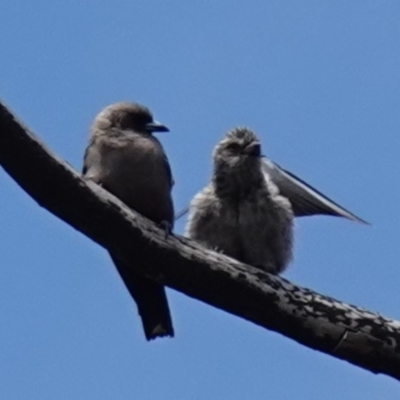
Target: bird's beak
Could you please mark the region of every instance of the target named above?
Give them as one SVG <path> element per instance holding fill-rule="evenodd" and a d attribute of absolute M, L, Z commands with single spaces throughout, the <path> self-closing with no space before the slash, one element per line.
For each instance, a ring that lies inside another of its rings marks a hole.
<path fill-rule="evenodd" d="M 244 148 L 244 153 L 250 155 L 258 157 L 261 157 L 261 146 L 260 142 L 253 142 L 246 146 L 245 150 Z"/>
<path fill-rule="evenodd" d="M 169 129 L 164 125 L 157 121 L 152 121 L 154 122 L 147 123 L 146 126 L 146 130 L 149 132 L 169 132 Z"/>

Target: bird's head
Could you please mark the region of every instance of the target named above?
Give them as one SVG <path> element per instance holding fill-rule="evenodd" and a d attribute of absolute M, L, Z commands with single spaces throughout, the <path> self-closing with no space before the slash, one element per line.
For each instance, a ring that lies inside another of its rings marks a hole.
<path fill-rule="evenodd" d="M 256 134 L 249 129 L 244 127 L 238 127 L 228 132 L 226 136 L 219 142 L 214 151 L 213 155 L 215 164 L 218 165 L 222 165 L 232 167 L 239 167 L 243 165 L 250 165 L 252 164 L 259 165 L 261 154 L 261 144 Z"/>
<path fill-rule="evenodd" d="M 238 127 L 228 132 L 224 138 L 219 142 L 213 152 L 214 164 L 213 181 L 217 190 L 222 196 L 223 192 L 229 196 L 233 193 L 236 197 L 247 193 L 262 183 L 264 178 L 261 167 L 261 144 L 256 134 L 249 129 L 244 127 Z"/>
<path fill-rule="evenodd" d="M 96 118 L 93 125 L 94 127 L 103 130 L 113 128 L 125 130 L 131 130 L 139 133 L 166 132 L 170 130 L 167 127 L 154 120 L 152 114 L 148 108 L 136 103 L 122 102 L 110 105 L 101 111 Z"/>

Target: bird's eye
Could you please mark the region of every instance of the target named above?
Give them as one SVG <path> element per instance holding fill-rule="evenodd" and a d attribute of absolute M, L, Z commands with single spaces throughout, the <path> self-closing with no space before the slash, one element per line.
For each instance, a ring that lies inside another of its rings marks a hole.
<path fill-rule="evenodd" d="M 230 150 L 236 151 L 240 149 L 241 147 L 239 143 L 234 142 L 227 144 L 227 148 Z"/>

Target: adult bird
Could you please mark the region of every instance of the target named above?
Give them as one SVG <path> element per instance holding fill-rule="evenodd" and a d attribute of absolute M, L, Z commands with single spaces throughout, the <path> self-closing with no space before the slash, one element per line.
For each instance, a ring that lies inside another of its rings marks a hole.
<path fill-rule="evenodd" d="M 173 180 L 169 163 L 163 148 L 158 139 L 153 136 L 153 132 L 164 132 L 169 131 L 166 127 L 153 119 L 152 114 L 148 108 L 136 103 L 123 102 L 110 105 L 102 110 L 96 117 L 92 125 L 89 145 L 85 151 L 83 173 L 86 178 L 94 181 L 123 201 L 127 206 L 153 221 L 173 229 L 174 212 L 171 194 Z M 162 285 L 137 273 L 127 264 L 111 252 L 111 257 L 123 281 L 137 305 L 147 340 L 165 336 L 173 336 L 174 332 L 165 289 Z"/>

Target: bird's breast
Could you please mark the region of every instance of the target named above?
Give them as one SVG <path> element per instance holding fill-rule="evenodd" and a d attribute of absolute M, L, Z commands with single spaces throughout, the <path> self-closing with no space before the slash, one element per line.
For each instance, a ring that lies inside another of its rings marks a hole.
<path fill-rule="evenodd" d="M 130 207 L 149 218 L 157 222 L 165 220 L 170 221 L 173 217 L 171 194 L 171 182 L 166 159 L 162 149 L 151 143 L 144 141 L 141 143 L 135 143 L 116 148 L 112 147 L 103 151 L 101 164 L 102 174 L 102 182 L 105 188 L 114 194 Z"/>

